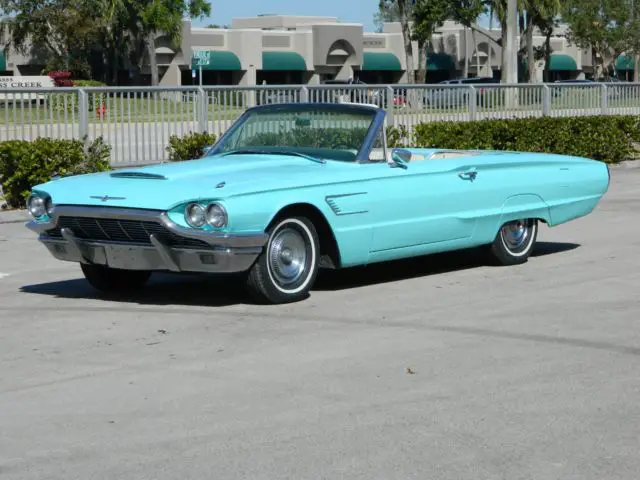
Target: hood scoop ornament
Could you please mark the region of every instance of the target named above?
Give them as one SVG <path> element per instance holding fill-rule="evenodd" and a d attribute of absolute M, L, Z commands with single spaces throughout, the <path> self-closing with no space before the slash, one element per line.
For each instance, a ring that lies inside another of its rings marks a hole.
<path fill-rule="evenodd" d="M 111 177 L 116 178 L 137 178 L 142 179 L 161 180 L 165 180 L 168 178 L 163 175 L 143 172 L 130 171 L 126 172 L 115 172 L 110 174 Z"/>

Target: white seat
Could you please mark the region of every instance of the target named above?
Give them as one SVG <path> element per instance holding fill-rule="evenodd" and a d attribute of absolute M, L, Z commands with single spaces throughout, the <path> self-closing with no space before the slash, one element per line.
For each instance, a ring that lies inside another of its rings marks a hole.
<path fill-rule="evenodd" d="M 375 148 L 371 150 L 369 157 L 371 161 L 381 161 L 385 160 L 384 154 L 384 150 L 381 148 Z M 387 154 L 386 161 L 388 162 L 392 162 L 391 152 L 391 148 L 387 148 Z"/>

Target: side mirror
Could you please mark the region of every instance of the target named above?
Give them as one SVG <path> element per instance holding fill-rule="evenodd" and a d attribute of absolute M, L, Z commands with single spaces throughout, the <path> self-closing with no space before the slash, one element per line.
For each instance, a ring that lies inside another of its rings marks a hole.
<path fill-rule="evenodd" d="M 407 169 L 408 167 L 407 163 L 410 161 L 411 155 L 409 151 L 401 149 L 393 149 L 391 155 L 393 163 L 391 165 L 392 168 L 400 168 Z"/>

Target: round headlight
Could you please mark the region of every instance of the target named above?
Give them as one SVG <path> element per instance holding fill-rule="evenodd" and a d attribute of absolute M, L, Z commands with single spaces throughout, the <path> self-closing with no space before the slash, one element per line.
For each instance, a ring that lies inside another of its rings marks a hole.
<path fill-rule="evenodd" d="M 28 211 L 34 218 L 38 218 L 44 216 L 47 212 L 45 199 L 37 195 L 33 195 L 29 197 L 27 204 Z"/>
<path fill-rule="evenodd" d="M 185 217 L 188 224 L 193 227 L 198 228 L 202 227 L 206 221 L 206 214 L 205 210 L 202 206 L 198 204 L 192 203 L 187 206 L 185 213 Z"/>
<path fill-rule="evenodd" d="M 227 223 L 228 218 L 225 208 L 221 205 L 214 203 L 209 205 L 207 209 L 207 222 L 215 228 L 219 228 L 224 227 Z"/>

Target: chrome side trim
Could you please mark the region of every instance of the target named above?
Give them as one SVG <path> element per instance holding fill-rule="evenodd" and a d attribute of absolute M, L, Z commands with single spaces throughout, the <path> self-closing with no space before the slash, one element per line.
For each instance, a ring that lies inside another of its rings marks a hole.
<path fill-rule="evenodd" d="M 250 247 L 263 247 L 269 238 L 265 232 L 234 234 L 191 229 L 180 226 L 172 221 L 164 211 L 145 209 L 99 206 L 86 206 L 58 205 L 53 208 L 50 220 L 45 222 L 32 220 L 26 223 L 27 227 L 37 233 L 43 233 L 56 227 L 59 216 L 65 216 L 88 217 L 157 222 L 176 234 L 184 237 L 203 241 L 212 246 L 223 246 L 243 248 Z"/>

